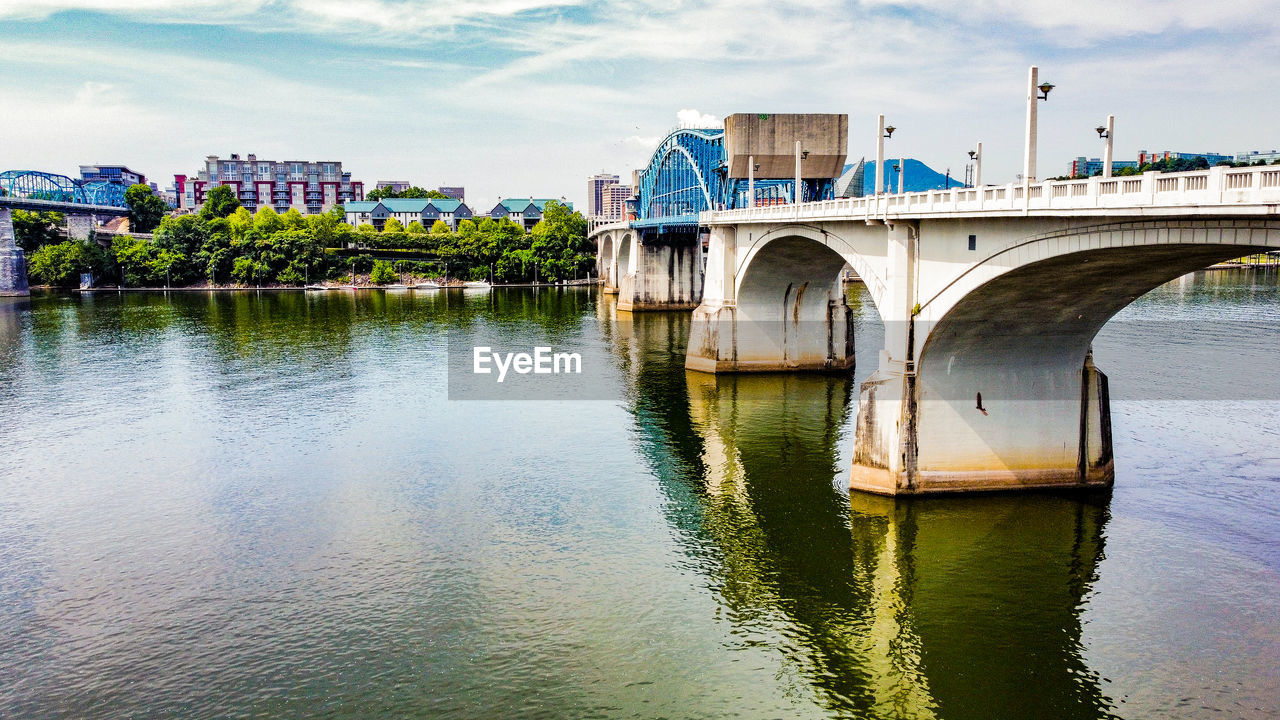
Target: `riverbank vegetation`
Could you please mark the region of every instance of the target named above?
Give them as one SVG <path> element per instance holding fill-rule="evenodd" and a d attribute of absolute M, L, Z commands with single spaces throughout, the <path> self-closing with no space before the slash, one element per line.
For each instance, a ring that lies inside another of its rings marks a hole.
<path fill-rule="evenodd" d="M 587 242 L 585 218 L 554 202 L 547 205 L 543 220 L 530 231 L 507 219 L 462 220 L 456 232 L 439 220 L 428 230 L 416 221 L 405 228 L 390 221 L 382 233 L 370 226 L 354 228 L 344 223 L 341 207 L 321 215 L 305 216 L 292 209 L 280 215 L 267 206 L 252 214 L 240 206 L 229 187 L 215 187 L 200 213 L 163 217 L 151 238 L 121 235 L 87 241 L 65 240 L 56 232 L 34 233 L 24 247 L 28 252 L 31 283 L 70 287 L 78 283 L 80 273 L 93 272 L 99 283 L 141 287 L 209 285 L 298 285 L 328 281 L 351 282 L 351 273 L 372 273 L 371 282 L 386 284 L 413 278 L 489 279 L 501 283 L 572 280 L 594 273 L 594 251 Z"/>

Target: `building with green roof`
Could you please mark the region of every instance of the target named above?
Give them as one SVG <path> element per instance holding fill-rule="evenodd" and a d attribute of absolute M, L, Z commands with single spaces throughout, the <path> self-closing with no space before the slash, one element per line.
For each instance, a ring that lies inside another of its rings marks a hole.
<path fill-rule="evenodd" d="M 346 222 L 353 226 L 371 224 L 380 230 L 388 220 L 394 218 L 406 227 L 412 222 L 417 221 L 428 229 L 438 220 L 442 220 L 453 230 L 457 230 L 459 222 L 473 218 L 473 212 L 464 202 L 454 199 L 403 198 L 405 199 L 384 199 L 380 201 L 370 201 L 350 202 L 344 205 Z"/>
<path fill-rule="evenodd" d="M 556 199 L 544 198 L 510 198 L 500 200 L 487 215 L 496 220 L 506 217 L 523 226 L 526 230 L 530 230 L 542 219 L 547 203 L 556 202 L 566 207 L 572 212 L 573 204 L 563 198 Z"/>

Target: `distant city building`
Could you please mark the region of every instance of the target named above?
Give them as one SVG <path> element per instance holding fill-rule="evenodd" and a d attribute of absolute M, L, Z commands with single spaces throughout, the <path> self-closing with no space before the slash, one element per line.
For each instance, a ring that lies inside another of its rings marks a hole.
<path fill-rule="evenodd" d="M 454 199 L 437 199 L 415 198 L 413 199 L 385 199 L 378 201 L 365 201 L 349 202 L 344 205 L 346 223 L 355 226 L 371 224 L 380 231 L 388 220 L 394 218 L 406 227 L 412 222 L 416 221 L 421 223 L 425 229 L 430 230 L 437 220 L 442 220 L 453 230 L 457 230 L 459 222 L 473 218 L 473 212 L 464 202 Z"/>
<path fill-rule="evenodd" d="M 80 170 L 81 179 L 86 182 L 103 181 L 130 186 L 136 184 L 146 184 L 146 176 L 121 165 L 81 165 Z"/>
<path fill-rule="evenodd" d="M 1101 172 L 1103 168 L 1103 160 L 1099 158 L 1088 158 L 1081 156 L 1072 161 L 1069 175 L 1090 177 Z M 1137 168 L 1140 164 L 1136 161 L 1112 160 L 1112 173 L 1123 168 Z"/>
<path fill-rule="evenodd" d="M 451 198 L 461 201 L 465 201 L 465 187 L 459 186 L 442 186 L 437 188 L 437 191 Z"/>
<path fill-rule="evenodd" d="M 394 193 L 399 193 L 408 189 L 411 185 L 410 181 L 398 180 L 377 180 L 374 187 L 379 190 L 389 189 Z"/>
<path fill-rule="evenodd" d="M 522 225 L 527 230 L 531 230 L 542 218 L 545 211 L 546 204 L 550 202 L 557 202 L 565 206 L 572 212 L 573 204 L 563 199 L 548 199 L 527 198 L 523 199 L 501 199 L 487 215 L 495 220 L 506 217 Z"/>
<path fill-rule="evenodd" d="M 610 185 L 617 185 L 620 181 L 619 175 L 602 173 L 590 177 L 587 182 L 587 216 L 594 217 L 601 215 L 604 205 L 604 188 Z"/>
<path fill-rule="evenodd" d="M 633 187 L 617 184 L 604 186 L 601 192 L 601 206 L 596 217 L 602 220 L 620 220 L 624 217 L 627 199 L 633 195 Z"/>
<path fill-rule="evenodd" d="M 214 155 L 207 156 L 205 167 L 194 176 L 175 175 L 175 186 L 181 208 L 194 211 L 203 206 L 207 192 L 214 186 L 223 185 L 231 187 L 242 205 L 252 212 L 261 207 L 272 207 L 278 212 L 285 212 L 292 208 L 306 214 L 320 214 L 339 204 L 364 200 L 363 183 L 351 180 L 351 173 L 342 171 L 342 162 L 275 161 L 261 160 L 251 153 L 244 159 L 233 153 L 228 160 Z"/>
<path fill-rule="evenodd" d="M 1184 153 L 1168 151 L 1150 152 L 1140 150 L 1138 156 L 1137 165 L 1157 162 L 1163 160 L 1175 160 L 1179 159 L 1192 160 L 1203 157 L 1207 162 L 1211 166 L 1223 161 L 1230 162 L 1234 160 L 1233 156 L 1214 153 Z"/>
<path fill-rule="evenodd" d="M 1252 164 L 1261 161 L 1270 164 L 1280 159 L 1280 151 L 1276 150 L 1266 151 L 1254 151 L 1240 151 L 1235 157 L 1235 162 L 1246 162 Z"/>

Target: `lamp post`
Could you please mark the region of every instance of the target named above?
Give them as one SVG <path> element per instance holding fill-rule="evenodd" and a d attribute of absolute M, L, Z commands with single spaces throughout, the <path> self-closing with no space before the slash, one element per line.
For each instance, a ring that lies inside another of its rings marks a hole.
<path fill-rule="evenodd" d="M 892 125 L 886 126 L 884 120 L 884 114 L 878 115 L 876 173 L 875 196 L 884 193 L 884 140 L 891 137 L 896 128 Z"/>
<path fill-rule="evenodd" d="M 968 152 L 969 156 L 974 165 L 973 187 L 981 187 L 982 142 L 978 141 L 975 149 Z"/>
<path fill-rule="evenodd" d="M 1113 138 L 1114 120 L 1114 115 L 1108 115 L 1106 125 L 1095 128 L 1100 138 L 1105 140 L 1102 174 L 1103 179 L 1112 177 Z"/>
<path fill-rule="evenodd" d="M 1029 186 L 1036 176 L 1037 136 L 1037 104 L 1039 100 L 1047 100 L 1048 93 L 1056 86 L 1047 82 L 1039 83 L 1038 74 L 1038 67 L 1033 65 L 1029 69 L 1028 83 L 1026 127 L 1024 149 L 1023 186 L 1024 203 L 1029 204 Z"/>
<path fill-rule="evenodd" d="M 802 182 L 802 155 L 801 140 L 795 140 L 795 181 L 793 195 L 793 202 L 797 204 L 802 202 L 802 193 L 803 189 Z"/>

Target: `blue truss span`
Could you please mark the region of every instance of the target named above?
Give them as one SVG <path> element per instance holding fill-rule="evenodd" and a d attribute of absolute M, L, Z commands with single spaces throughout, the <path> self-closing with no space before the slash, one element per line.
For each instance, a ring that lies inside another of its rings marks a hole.
<path fill-rule="evenodd" d="M 717 207 L 722 198 L 722 168 L 724 164 L 724 130 L 716 128 L 705 129 L 683 128 L 672 132 L 660 143 L 640 177 L 639 221 L 657 221 L 680 218 L 686 223 L 693 217 L 692 224 L 696 225 L 697 213 Z"/>
<path fill-rule="evenodd" d="M 728 179 L 723 128 L 682 128 L 671 132 L 658 146 L 640 177 L 638 219 L 632 222 L 633 226 L 659 228 L 697 226 L 699 213 L 708 210 L 732 209 L 749 206 L 749 182 L 745 179 Z M 790 204 L 795 196 L 795 179 L 763 179 L 754 181 L 755 205 Z M 802 201 L 831 199 L 835 182 L 831 179 L 811 179 L 805 178 L 800 191 Z"/>
<path fill-rule="evenodd" d="M 101 181 L 86 182 L 57 174 L 28 170 L 8 170 L 0 173 L 0 194 L 9 197 L 65 203 L 118 207 L 126 207 L 124 194 L 126 189 L 123 185 Z"/>

